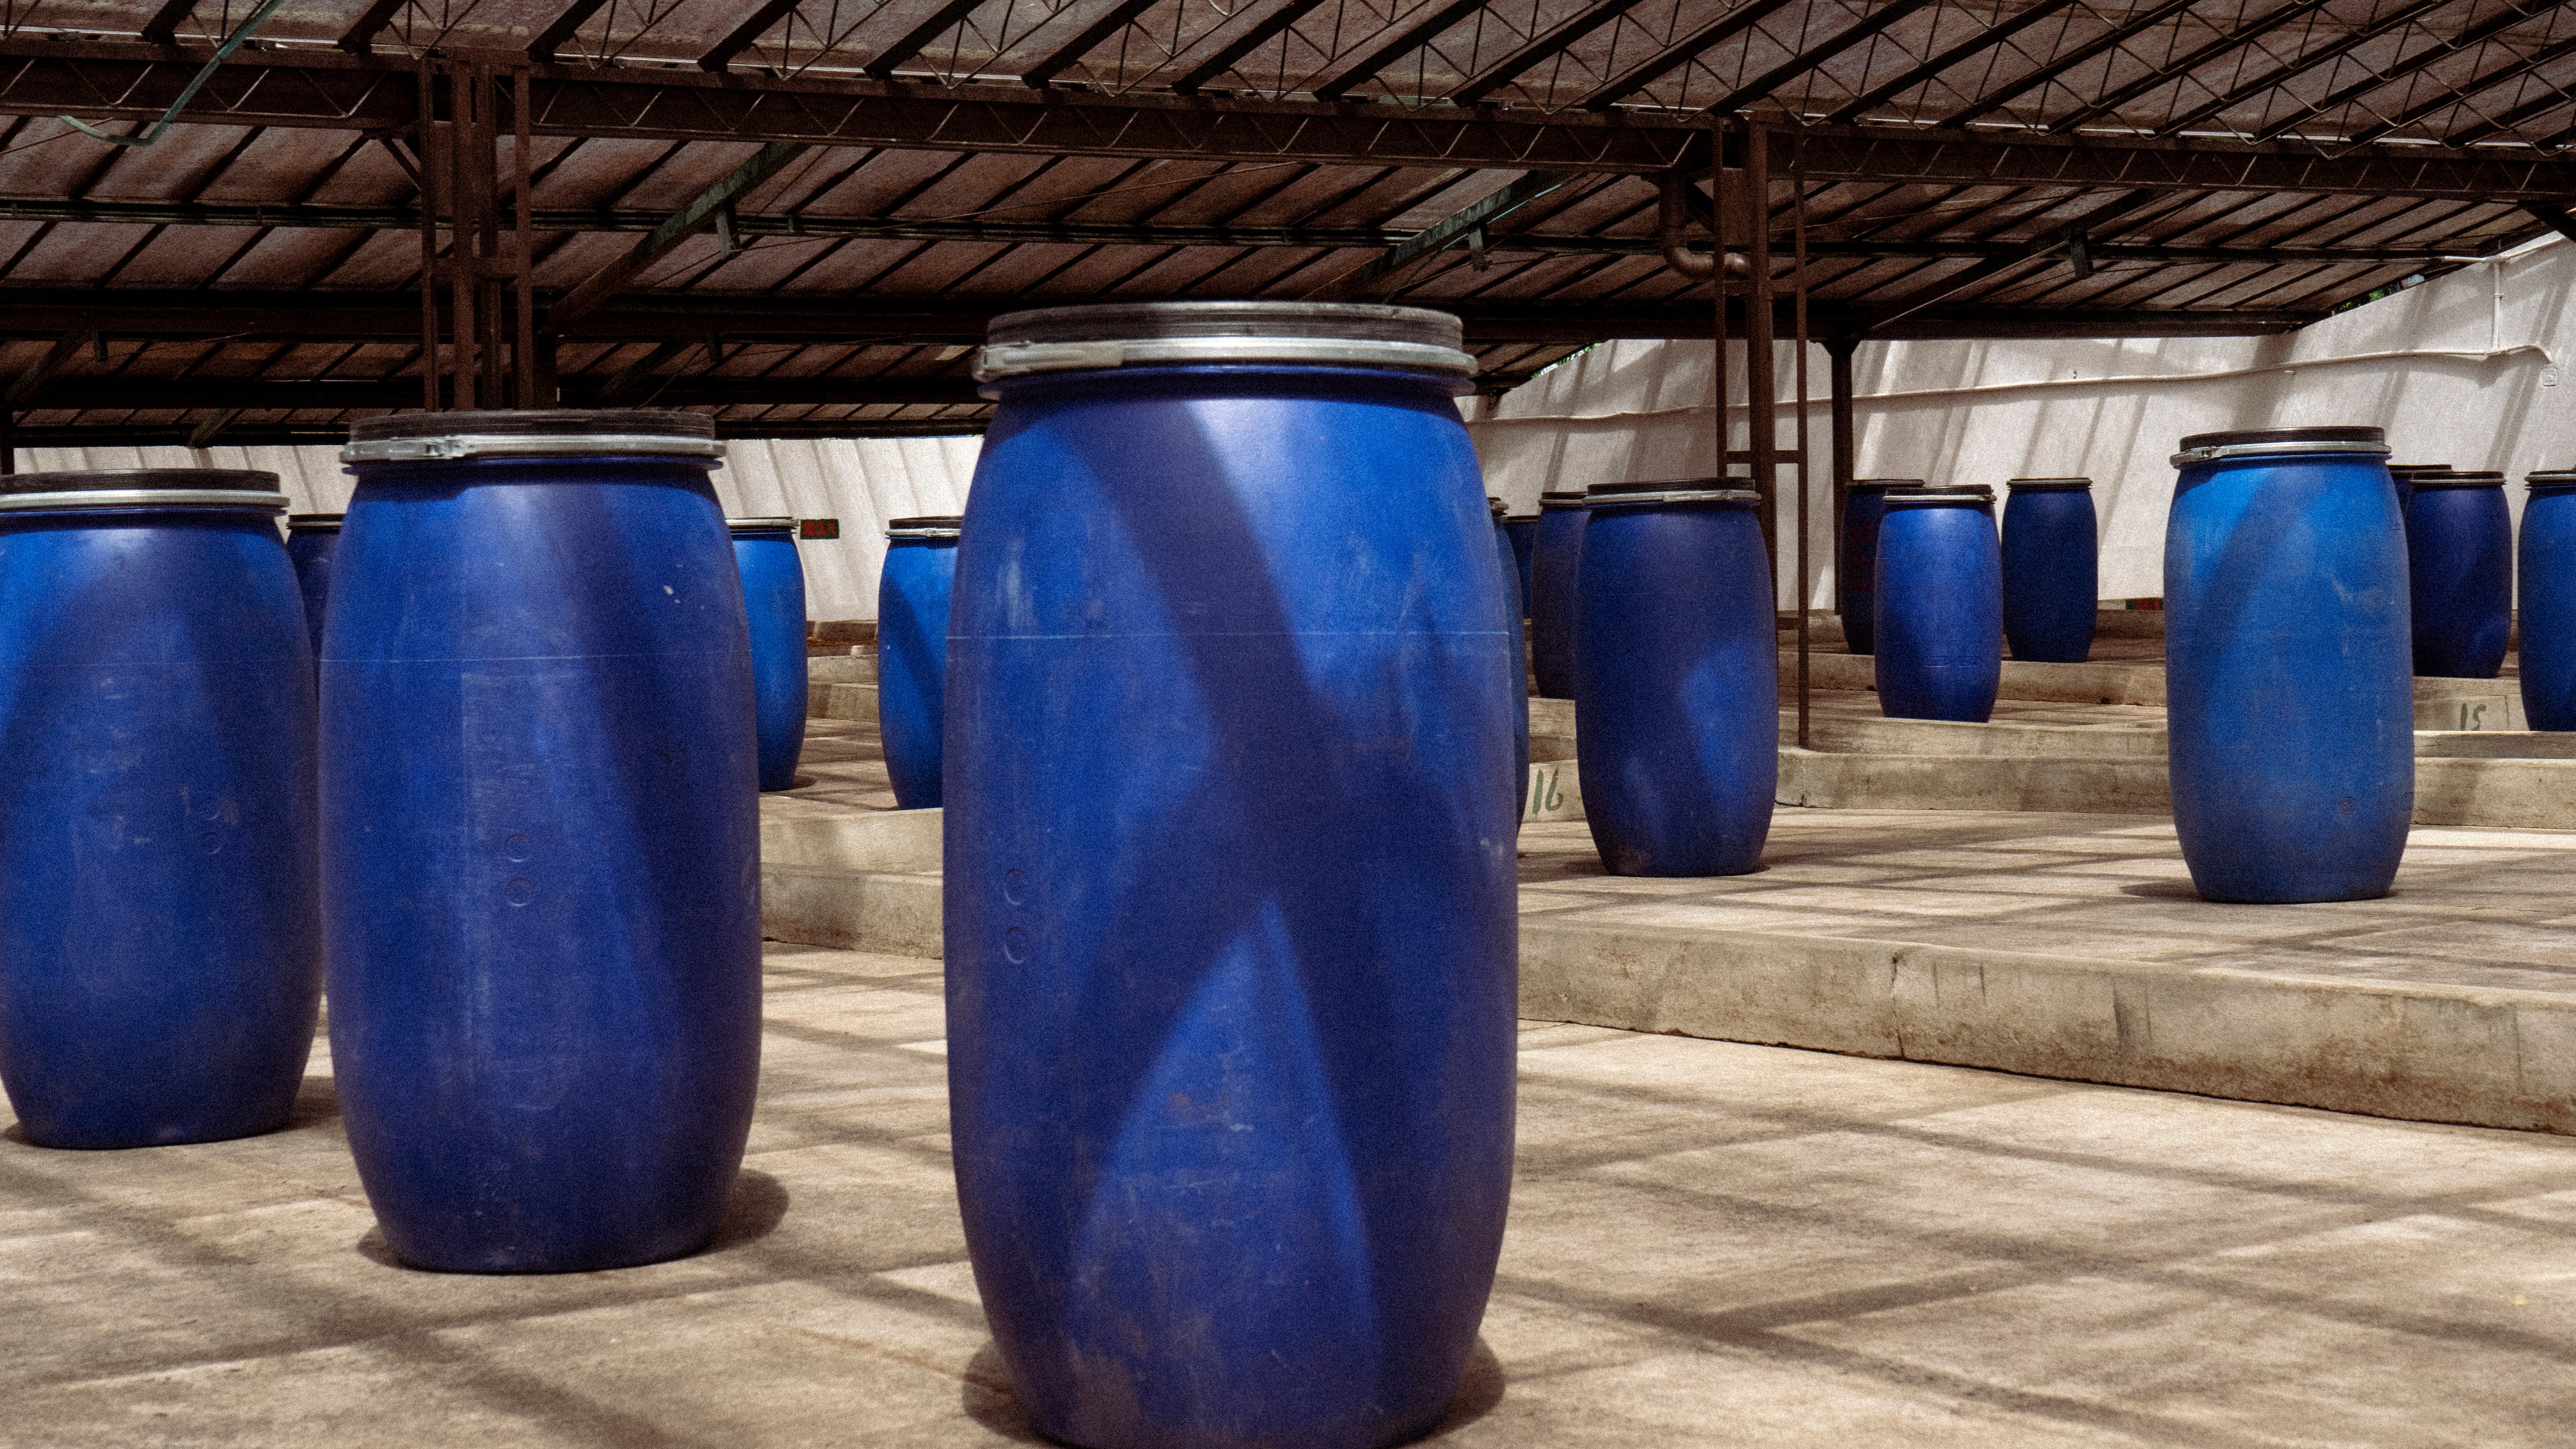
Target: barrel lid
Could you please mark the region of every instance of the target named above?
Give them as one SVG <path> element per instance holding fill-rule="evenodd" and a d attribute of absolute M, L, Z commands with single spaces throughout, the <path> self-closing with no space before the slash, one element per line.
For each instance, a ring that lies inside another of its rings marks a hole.
<path fill-rule="evenodd" d="M 2171 465 L 2181 467 L 2233 457 L 2336 453 L 2341 454 L 2374 453 L 2384 456 L 2388 451 L 2382 427 L 2353 425 L 2226 431 L 2184 436 Z"/>
<path fill-rule="evenodd" d="M 1581 490 L 1571 491 L 1545 491 L 1540 494 L 1539 503 L 1542 512 L 1580 510 L 1587 506 L 1587 493 Z"/>
<path fill-rule="evenodd" d="M 2500 488 L 2505 485 L 2506 475 L 2500 471 L 2468 470 L 2423 471 L 2412 475 L 2409 481 L 2418 489 L 2461 488 Z"/>
<path fill-rule="evenodd" d="M 728 517 L 725 521 L 729 531 L 736 533 L 771 532 L 796 529 L 797 520 L 792 517 Z"/>
<path fill-rule="evenodd" d="M 962 534 L 962 516 L 916 516 L 889 520 L 886 527 L 886 536 L 890 539 L 956 539 Z"/>
<path fill-rule="evenodd" d="M 283 513 L 289 502 L 274 473 L 254 470 L 166 468 L 160 469 L 48 472 L 0 476 L 0 511 L 200 505 L 258 508 L 273 513 Z"/>
<path fill-rule="evenodd" d="M 494 457 L 591 456 L 610 454 L 722 458 L 725 445 L 715 438 L 712 418 L 687 411 L 632 409 L 527 409 L 390 414 L 353 421 L 341 461 L 355 463 Z"/>
<path fill-rule="evenodd" d="M 2451 465 L 2444 463 L 2414 463 L 2400 464 L 2392 463 L 2387 465 L 2389 472 L 2400 477 L 2405 477 L 2424 472 L 2444 472 L 2453 471 Z"/>
<path fill-rule="evenodd" d="M 1504 521 L 1507 525 L 1534 524 L 1540 516 L 1536 513 L 1526 513 L 1524 514 L 1507 514 Z"/>
<path fill-rule="evenodd" d="M 1885 496 L 1886 506 L 1917 505 L 1991 505 L 1994 500 L 1994 491 L 1986 485 L 1943 485 L 1889 490 Z"/>
<path fill-rule="evenodd" d="M 1586 492 L 1593 507 L 1605 506 L 1758 501 L 1759 495 L 1749 479 L 1714 477 L 1679 481 L 1645 481 L 1595 485 Z"/>
<path fill-rule="evenodd" d="M 2093 480 L 2083 477 L 2068 477 L 2064 478 L 2015 478 L 2007 481 L 2007 489 L 2012 492 L 2058 492 L 2089 491 L 2093 486 Z"/>
<path fill-rule="evenodd" d="M 1924 480 L 1917 478 L 1861 478 L 1852 480 L 1847 486 L 1849 491 L 1883 491 L 1901 488 L 1920 488 L 1926 486 Z"/>
<path fill-rule="evenodd" d="M 1228 301 L 1187 301 L 1060 307 L 1004 314 L 993 320 L 972 372 L 978 382 L 1030 374 L 1157 364 L 1236 364 L 1275 363 L 1396 368 L 1466 377 L 1475 373 L 1475 360 L 1463 350 L 1462 325 L 1456 316 L 1427 309 L 1376 304 Z"/>
<path fill-rule="evenodd" d="M 2576 470 L 2540 470 L 2526 474 L 2526 486 L 2533 488 L 2576 487 Z"/>
<path fill-rule="evenodd" d="M 289 514 L 286 521 L 290 533 L 336 533 L 342 530 L 345 515 L 341 513 L 311 513 L 307 514 Z"/>

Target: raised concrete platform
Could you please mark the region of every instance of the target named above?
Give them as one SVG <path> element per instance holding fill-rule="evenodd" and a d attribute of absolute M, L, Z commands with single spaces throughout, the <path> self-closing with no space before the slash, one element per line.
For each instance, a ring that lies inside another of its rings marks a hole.
<path fill-rule="evenodd" d="M 1518 1161 L 1498 1280 L 1459 1399 L 1431 1443 L 1494 1449 L 2185 1449 L 2449 1445 L 2534 1449 L 2566 1442 L 2567 1363 L 2576 1357 L 2576 1142 L 1587 1027 L 1529 1023 L 1521 1034 Z M 702 1255 L 613 1273 L 508 1277 L 414 1273 L 387 1260 L 348 1156 L 325 1050 L 285 1131 L 244 1141 L 116 1153 L 47 1152 L 0 1135 L 0 1440 L 16 1448 L 372 1449 L 481 1444 L 521 1449 L 975 1449 L 1039 1443 L 1012 1399 L 967 1264 L 950 1170 L 940 974 L 929 961 L 777 945 L 769 950 L 762 1085 L 748 1153 L 717 1242 Z"/>
<path fill-rule="evenodd" d="M 2576 1131 L 2576 940 L 2566 899 L 2576 882 L 2576 833 L 2418 829 L 2393 896 L 2379 901 L 2275 908 L 2208 904 L 2194 895 L 2167 821 L 2094 815 L 1789 810 L 1777 816 L 1762 872 L 1728 879 L 1656 880 L 1605 876 L 1581 825 L 1535 824 L 1523 829 L 1523 1012 L 1530 1016 L 1734 1040 L 1775 1043 L 2419 1119 Z"/>
<path fill-rule="evenodd" d="M 874 727 L 815 719 L 809 725 L 797 788 L 762 795 L 762 910 L 764 934 L 772 938 L 827 946 L 936 957 L 940 952 L 941 811 L 898 811 L 886 774 L 881 747 Z"/>

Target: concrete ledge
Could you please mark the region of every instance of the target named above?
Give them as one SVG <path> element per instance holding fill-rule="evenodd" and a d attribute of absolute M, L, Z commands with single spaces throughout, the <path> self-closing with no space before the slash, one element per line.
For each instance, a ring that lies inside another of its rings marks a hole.
<path fill-rule="evenodd" d="M 875 685 L 878 681 L 877 656 L 870 651 L 808 658 L 807 668 L 808 685 L 816 683 L 849 683 Z"/>
<path fill-rule="evenodd" d="M 2447 758 L 2576 759 L 2576 733 L 2487 730 L 2467 732 L 2432 732 L 2419 730 L 2416 736 L 2416 755 L 2421 758 Z"/>
<path fill-rule="evenodd" d="M 2162 705 L 2166 702 L 2163 666 L 2106 662 L 2068 664 L 2005 660 L 2002 666 L 1998 697 L 2018 700 L 2099 704 Z M 1874 690 L 1874 657 L 1834 653 L 1810 653 L 1809 685 L 1814 690 Z M 1782 652 L 1778 674 L 1783 689 L 1795 689 L 1797 660 L 1794 650 Z"/>
<path fill-rule="evenodd" d="M 762 930 L 767 939 L 888 954 L 936 957 L 942 954 L 942 879 L 940 874 L 838 869 L 764 862 L 762 870 Z"/>
<path fill-rule="evenodd" d="M 2135 725 L 2091 725 L 2063 726 L 1910 720 L 1816 714 L 1810 718 L 1809 740 L 1816 750 L 1890 755 L 2143 758 L 2164 761 L 2168 740 L 2162 727 Z M 1796 715 L 1793 707 L 1779 714 L 1783 743 L 1795 740 Z"/>
<path fill-rule="evenodd" d="M 2561 829 L 2576 828 L 2576 759 L 2427 758 L 2418 753 L 2415 772 L 2415 823 L 2426 825 L 2461 825 Z"/>
<path fill-rule="evenodd" d="M 2224 970 L 1854 939 L 1551 920 L 1542 914 L 1522 920 L 1520 1009 L 1523 1017 L 1946 1064 L 2410 1119 L 2576 1132 L 2576 1004 L 2539 993 L 2290 980 Z"/>
<path fill-rule="evenodd" d="M 944 812 L 938 809 L 874 811 L 766 820 L 761 827 L 762 864 L 834 870 L 890 872 L 938 872 L 942 867 Z"/>
<path fill-rule="evenodd" d="M 874 684 L 815 682 L 808 685 L 808 717 L 873 723 L 879 719 L 878 690 Z"/>
<path fill-rule="evenodd" d="M 1995 810 L 2138 814 L 2160 814 L 2171 810 L 2167 766 L 2161 757 L 2145 759 L 1903 755 L 1826 752 L 1781 748 L 1778 804 L 1820 808 L 1892 810 Z"/>

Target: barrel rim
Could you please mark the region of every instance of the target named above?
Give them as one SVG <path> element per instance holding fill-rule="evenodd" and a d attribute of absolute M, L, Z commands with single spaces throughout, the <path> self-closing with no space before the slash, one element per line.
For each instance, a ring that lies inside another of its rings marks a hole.
<path fill-rule="evenodd" d="M 728 530 L 734 533 L 756 532 L 793 531 L 797 525 L 797 519 L 790 517 L 749 516 L 745 517 L 728 517 L 725 521 Z"/>
<path fill-rule="evenodd" d="M 995 316 L 971 372 L 978 383 L 1037 373 L 1117 369 L 1128 365 L 1258 363 L 1384 367 L 1472 377 L 1476 361 L 1463 350 L 1463 325 L 1455 315 L 1426 308 L 1354 303 L 1201 300 L 1102 304 L 1034 309 Z"/>
<path fill-rule="evenodd" d="M 281 493 L 279 475 L 267 470 L 177 467 L 133 469 L 77 470 L 0 475 L 0 496 L 110 491 L 124 493 L 143 491 L 234 492 L 262 494 Z"/>
<path fill-rule="evenodd" d="M 2176 469 L 2230 459 L 2270 456 L 2335 455 L 2376 455 L 2384 459 L 2390 452 L 2382 427 L 2353 425 L 2345 426 L 2245 430 L 2186 435 L 2169 461 Z"/>
<path fill-rule="evenodd" d="M 2402 477 L 2410 477 L 2417 473 L 2454 471 L 2451 465 L 2444 463 L 2390 463 L 2385 465 L 2391 474 Z"/>
<path fill-rule="evenodd" d="M 1641 481 L 1596 485 L 1586 491 L 1587 502 L 1593 507 L 1688 503 L 1758 501 L 1759 495 L 1749 479 L 1715 477 L 1668 481 Z"/>
<path fill-rule="evenodd" d="M 315 513 L 297 514 L 289 513 L 286 520 L 289 533 L 339 533 L 344 525 L 345 513 Z"/>
<path fill-rule="evenodd" d="M 1855 478 L 1846 485 L 1847 491 L 1870 491 L 1881 492 L 1901 488 L 1919 488 L 1928 486 L 1922 478 L 1874 478 Z"/>
<path fill-rule="evenodd" d="M 2007 480 L 2006 487 L 2009 492 L 2090 492 L 2095 481 L 2087 477 L 2060 477 L 2056 478 L 2015 478 Z"/>
<path fill-rule="evenodd" d="M 1521 514 L 1506 514 L 1503 521 L 1507 524 L 1536 523 L 1541 515 L 1536 512 Z"/>
<path fill-rule="evenodd" d="M 712 417 L 668 409 L 516 409 L 390 414 L 354 420 L 340 459 L 345 463 L 439 461 L 483 457 L 542 457 L 600 455 L 632 455 L 723 458 L 726 446 L 716 438 Z"/>
<path fill-rule="evenodd" d="M 1913 490 L 1891 490 L 1886 495 L 1886 506 L 1952 504 L 1992 505 L 1994 498 L 1993 490 L 1984 484 L 1928 486 Z"/>
<path fill-rule="evenodd" d="M 2526 474 L 2525 483 L 2527 487 L 2563 487 L 2576 486 L 2576 469 L 2560 470 L 2535 470 Z"/>
<path fill-rule="evenodd" d="M 955 539 L 961 537 L 963 517 L 954 515 L 932 515 L 888 519 L 884 535 L 889 539 Z"/>
<path fill-rule="evenodd" d="M 2437 473 L 2431 472 L 2417 473 L 2408 480 L 2415 488 L 2503 488 L 2507 481 L 2507 476 L 2503 471 L 2487 470 L 2446 470 Z"/>
<path fill-rule="evenodd" d="M 272 516 L 283 514 L 291 502 L 285 493 L 226 489 L 132 489 L 0 494 L 0 512 L 129 511 L 168 508 L 219 508 L 253 511 Z"/>

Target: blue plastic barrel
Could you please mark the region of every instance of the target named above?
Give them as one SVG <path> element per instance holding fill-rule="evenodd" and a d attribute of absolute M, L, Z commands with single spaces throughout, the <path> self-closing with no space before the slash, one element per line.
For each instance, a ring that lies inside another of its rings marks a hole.
<path fill-rule="evenodd" d="M 1898 489 L 1918 489 L 1924 486 L 1921 479 L 1870 478 L 1854 480 L 1847 486 L 1838 556 L 1842 587 L 1842 620 L 1847 652 L 1863 655 L 1873 654 L 1875 647 L 1876 564 L 1885 493 Z"/>
<path fill-rule="evenodd" d="M 2098 542 L 2090 478 L 2018 478 L 2007 481 L 2008 499 L 2003 513 L 2000 550 L 2004 633 L 2014 660 L 2080 663 L 2088 658 L 2098 611 Z"/>
<path fill-rule="evenodd" d="M 275 528 L 287 502 L 273 473 L 170 469 L 0 476 L 0 1076 L 27 1142 L 51 1148 L 120 1148 L 238 1138 L 284 1125 L 300 1085 L 316 1024 L 322 967 L 315 856 L 313 670 L 292 568 Z"/>
<path fill-rule="evenodd" d="M 1594 486 L 1581 570 L 1576 703 L 1578 759 L 1586 818 L 1605 869 L 1614 875 L 1728 876 L 1756 870 L 1772 816 L 1778 775 L 1778 654 L 1772 588 L 1751 481 L 1713 479 Z"/>
<path fill-rule="evenodd" d="M 1507 608 L 1514 622 L 1508 632 L 1517 671 L 1514 677 L 1519 686 L 1513 690 L 1515 771 L 1512 777 L 1514 801 L 1525 802 L 1528 788 L 1529 736 L 1526 642 L 1518 623 L 1521 616 L 1518 562 L 1503 501 L 1489 496 L 1488 507 L 1495 526 L 1495 538 Z"/>
<path fill-rule="evenodd" d="M 2408 506 L 2413 494 L 2412 478 L 2421 473 L 2446 473 L 2454 471 L 2449 463 L 2420 463 L 2392 464 L 2387 466 L 2393 480 L 2400 513 L 2401 526 L 2405 522 Z"/>
<path fill-rule="evenodd" d="M 1541 495 L 1541 514 L 1533 539 L 1529 609 L 1530 639 L 1536 694 L 1548 698 L 1571 698 L 1574 689 L 1579 567 L 1587 515 L 1582 492 L 1548 492 Z"/>
<path fill-rule="evenodd" d="M 2501 472 L 2428 470 L 2415 474 L 2405 506 L 2413 670 L 2415 675 L 2490 679 L 2498 677 L 2512 632 L 2513 530 Z"/>
<path fill-rule="evenodd" d="M 288 515 L 286 547 L 296 575 L 310 643 L 318 658 L 330 585 L 331 564 L 344 518 L 338 513 Z"/>
<path fill-rule="evenodd" d="M 1528 620 L 1533 583 L 1533 555 L 1541 515 L 1508 515 L 1503 522 L 1514 553 L 1518 604 L 1522 619 Z"/>
<path fill-rule="evenodd" d="M 2536 471 L 2526 477 L 2528 492 L 2518 540 L 2519 623 L 2518 674 L 2529 729 L 2548 731 L 2576 731 L 2576 470 Z"/>
<path fill-rule="evenodd" d="M 670 1258 L 702 1247 L 715 1233 L 748 1133 L 759 1054 L 760 960 L 755 707 L 743 589 L 709 473 L 722 451 L 703 415 L 666 412 L 527 411 L 391 415 L 355 421 L 345 456 L 358 480 L 338 557 L 321 671 L 323 848 L 332 1054 L 349 1145 L 390 1250 L 408 1264 L 455 1271 L 539 1272 L 601 1269 Z"/>
<path fill-rule="evenodd" d="M 2002 652 L 2000 558 L 1990 488 L 1974 486 L 1890 490 L 1883 492 L 1884 512 L 1878 533 L 1874 606 L 1876 643 L 1875 682 L 1885 717 L 1977 722 L 1989 720 L 1999 689 Z"/>
<path fill-rule="evenodd" d="M 1455 1394 L 1492 1282 L 1512 1175 L 1516 812 L 1499 784 L 1512 764 L 1509 623 L 1477 462 L 1453 403 L 1473 369 L 1452 317 L 1402 307 L 1181 302 L 1026 313 L 998 318 L 977 370 L 997 401 L 970 497 L 951 633 L 945 935 L 953 1141 L 960 1204 L 984 1311 L 1025 1411 L 1047 1437 L 1096 1449 L 1189 1445 L 1367 1449 L 1424 1433 Z"/>
<path fill-rule="evenodd" d="M 2413 801 L 2413 717 L 2405 552 L 2380 428 L 2322 427 L 2212 433 L 2183 438 L 2165 548 L 2170 774 L 2177 832 L 2196 888 L 2209 900 L 2278 903 L 2372 898 L 2387 893 L 2404 851 Z"/>
<path fill-rule="evenodd" d="M 788 517 L 746 517 L 726 520 L 744 590 L 754 682 L 759 789 L 765 792 L 793 788 L 808 714 L 808 692 L 804 579 L 796 541 L 796 520 Z"/>
<path fill-rule="evenodd" d="M 952 595 L 962 519 L 954 515 L 890 519 L 887 531 L 888 546 L 879 584 L 879 700 L 881 739 L 899 808 L 939 808 L 943 801 L 944 701 Z"/>

